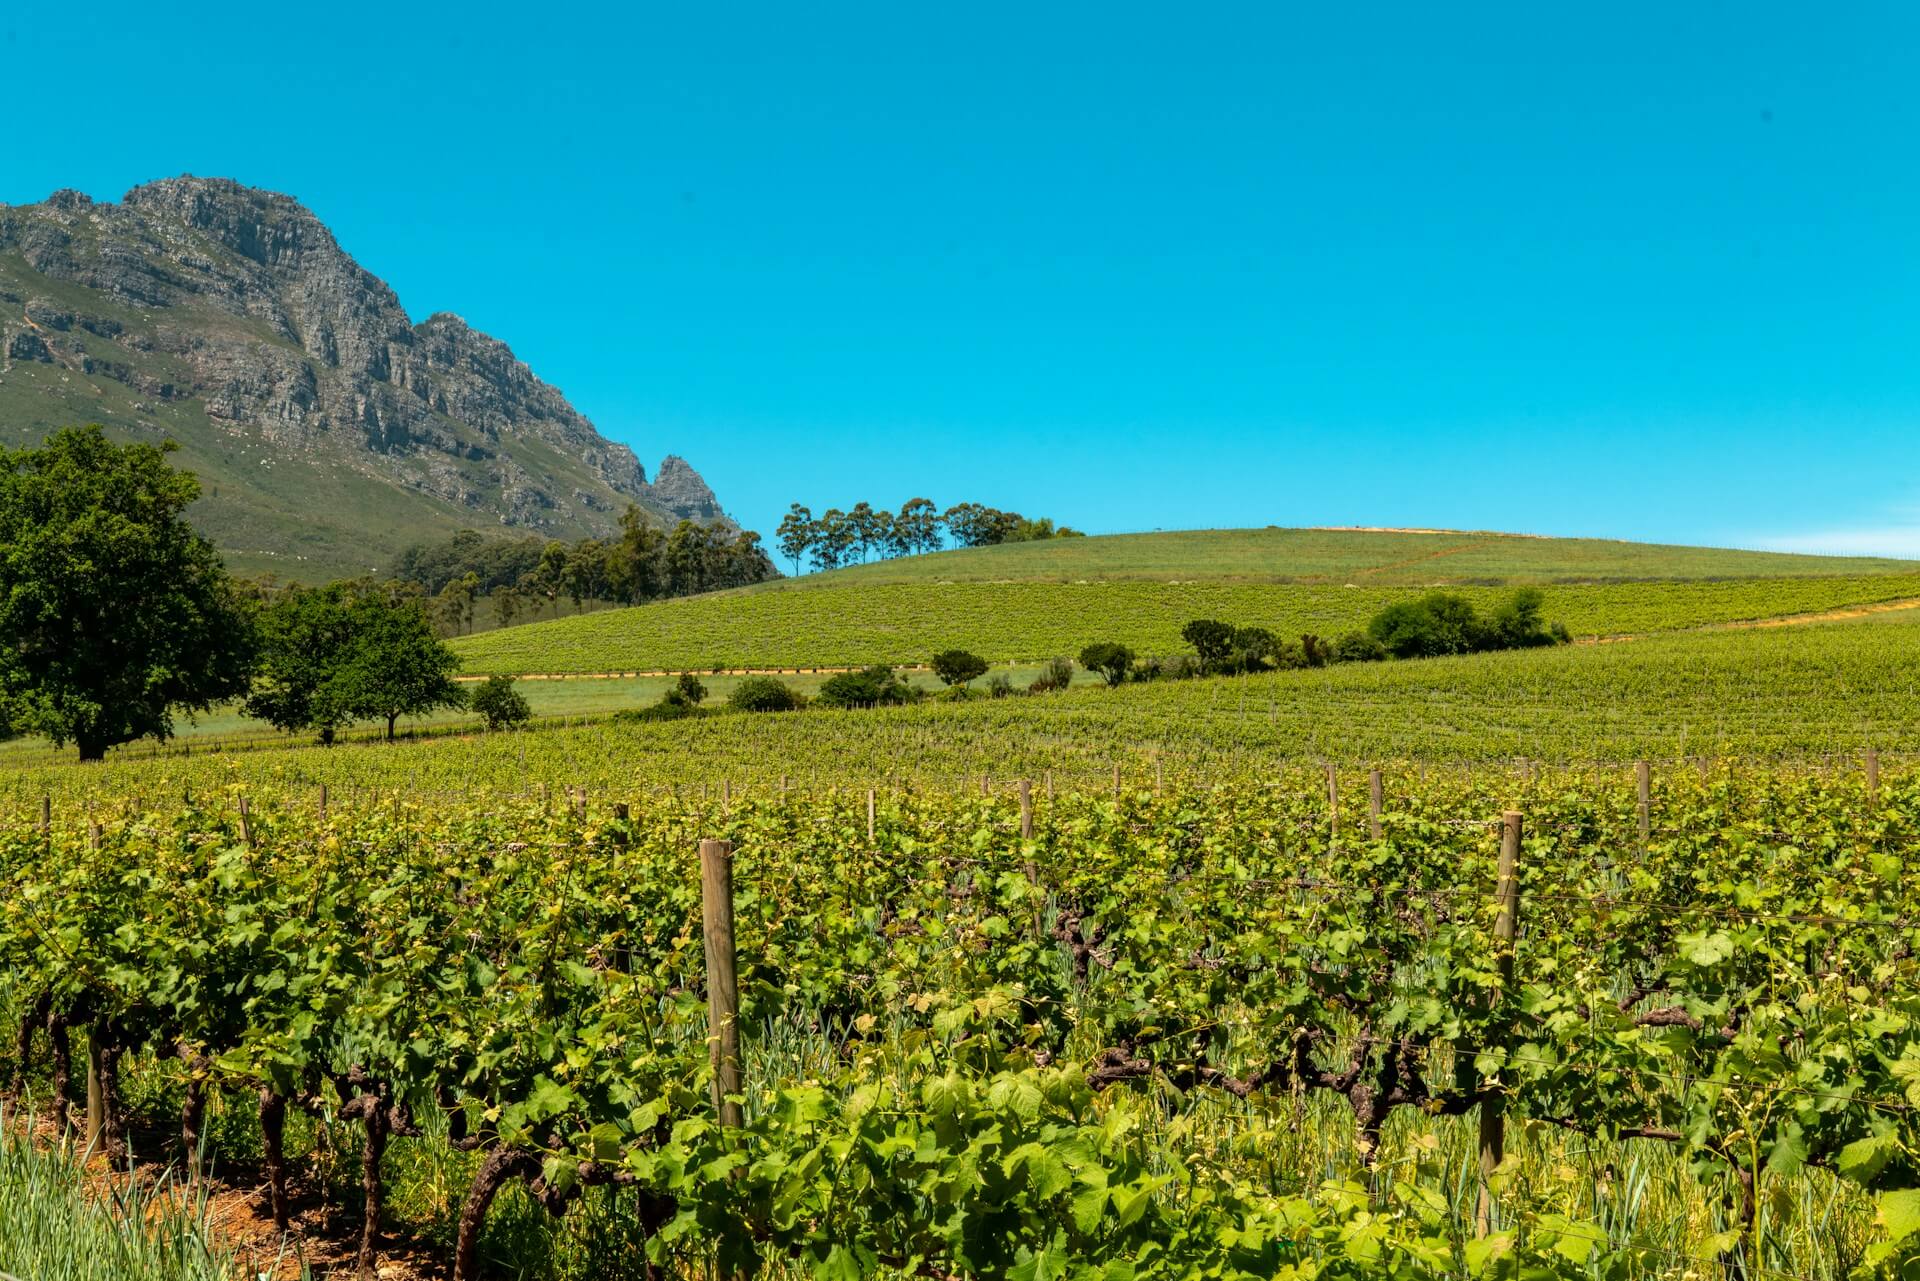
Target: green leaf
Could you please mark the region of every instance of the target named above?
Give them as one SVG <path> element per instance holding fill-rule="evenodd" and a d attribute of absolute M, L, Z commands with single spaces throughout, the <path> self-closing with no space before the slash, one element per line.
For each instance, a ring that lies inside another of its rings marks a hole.
<path fill-rule="evenodd" d="M 1836 1168 L 1841 1177 L 1862 1185 L 1870 1184 L 1898 1152 L 1899 1145 L 1892 1135 L 1877 1135 L 1857 1140 L 1843 1147 L 1837 1155 Z"/>
<path fill-rule="evenodd" d="M 1880 1194 L 1877 1199 L 1876 1221 L 1886 1232 L 1890 1241 L 1898 1242 L 1920 1231 L 1920 1189 L 1903 1189 Z"/>

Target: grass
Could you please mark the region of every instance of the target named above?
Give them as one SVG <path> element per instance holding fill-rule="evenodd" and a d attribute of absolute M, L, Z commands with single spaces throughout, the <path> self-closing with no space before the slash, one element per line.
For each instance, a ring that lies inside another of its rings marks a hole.
<path fill-rule="evenodd" d="M 468 673 L 620 672 L 723 667 L 785 668 L 886 662 L 916 665 L 951 645 L 969 649 L 995 663 L 1040 661 L 1101 640 L 1118 640 L 1142 653 L 1169 654 L 1186 650 L 1179 631 L 1191 618 L 1212 617 L 1265 626 L 1286 637 L 1311 632 L 1327 638 L 1362 627 L 1377 610 L 1418 590 L 1409 586 L 1147 581 L 955 583 L 866 581 L 855 575 L 801 590 L 744 590 L 605 611 L 462 637 L 452 643 Z M 1547 614 L 1582 635 L 1638 634 L 1833 610 L 1920 596 L 1920 573 L 1566 585 L 1547 588 Z M 1510 588 L 1473 586 L 1458 589 L 1485 609 Z"/>
<path fill-rule="evenodd" d="M 42 1147 L 23 1135 L 9 1118 L 0 1118 L 0 1272 L 27 1281 L 233 1281 L 239 1264 L 212 1236 L 205 1202 L 165 1175 L 150 1185 L 137 1178 L 91 1179 L 70 1149 Z"/>

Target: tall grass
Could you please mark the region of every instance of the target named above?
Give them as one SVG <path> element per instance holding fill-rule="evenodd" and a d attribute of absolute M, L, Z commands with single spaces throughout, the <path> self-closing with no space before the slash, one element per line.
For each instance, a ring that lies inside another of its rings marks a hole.
<path fill-rule="evenodd" d="M 240 1274 L 234 1258 L 211 1239 L 207 1202 L 167 1176 L 148 1184 L 135 1177 L 90 1181 L 70 1147 L 42 1148 L 0 1114 L 0 1273 L 25 1281 L 231 1281 Z"/>

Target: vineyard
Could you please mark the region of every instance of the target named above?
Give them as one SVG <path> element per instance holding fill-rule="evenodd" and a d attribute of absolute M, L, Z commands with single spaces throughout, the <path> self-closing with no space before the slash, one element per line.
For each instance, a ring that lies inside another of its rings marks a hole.
<path fill-rule="evenodd" d="M 495 630 L 453 641 L 468 673 L 612 672 L 924 663 L 933 652 L 959 645 L 1000 664 L 1074 653 L 1095 640 L 1115 640 L 1147 655 L 1185 652 L 1179 630 L 1191 618 L 1214 617 L 1263 626 L 1290 638 L 1309 632 L 1326 637 L 1364 628 L 1372 614 L 1417 590 L 1360 579 L 1354 586 L 1141 581 L 875 582 L 835 575 L 820 584 L 714 594 Z M 1547 614 L 1581 636 L 1639 634 L 1853 608 L 1920 598 L 1920 578 L 1908 573 L 1856 576 L 1561 585 L 1548 590 Z M 1457 589 L 1484 612 L 1510 589 L 1471 586 Z"/>
<path fill-rule="evenodd" d="M 584 788 L 320 784 L 294 775 L 141 775 L 136 789 L 9 801 L 0 846 L 0 935 L 17 1084 L 115 1151 L 138 1123 L 130 1097 L 167 1112 L 179 1160 L 213 1164 L 256 1151 L 272 1214 L 290 1223 L 316 1187 L 360 1210 L 362 1263 L 404 1238 L 452 1259 L 454 1274 L 693 1275 L 1053 1277 L 1838 1277 L 1901 1265 L 1919 1225 L 1920 923 L 1902 855 L 1920 838 L 1920 774 L 1859 757 L 1814 768 L 1675 762 L 1625 768 L 1160 769 L 810 788 L 775 780 L 671 786 L 609 771 Z M 436 1203 L 391 1185 L 420 1167 L 451 1187 Z M 555 1216 L 538 1259 L 526 1255 L 532 1207 Z M 573 761 L 540 754 L 527 774 L 560 779 Z"/>
<path fill-rule="evenodd" d="M 1083 689 L 1048 696 L 843 713 L 816 709 L 775 716 L 730 715 L 642 727 L 552 719 L 528 736 L 478 735 L 469 719 L 401 751 L 317 749 L 269 732 L 235 740 L 220 732 L 215 754 L 201 738 L 113 753 L 104 769 L 78 774 L 42 743 L 1 746 L 0 795 L 107 786 L 130 795 L 156 791 L 169 778 L 222 787 L 232 779 L 332 781 L 341 786 L 390 786 L 397 778 L 425 785 L 517 786 L 533 760 L 569 781 L 629 784 L 634 780 L 929 777 L 1052 770 L 1097 775 L 1119 760 L 1137 769 L 1156 757 L 1235 770 L 1306 756 L 1487 760 L 1528 756 L 1560 761 L 1690 755 L 1814 755 L 1905 741 L 1913 721 L 1913 651 L 1920 640 L 1920 611 L 1817 626 L 1650 637 L 1626 643 L 1398 663 L 1356 664 L 1251 677 Z M 591 683 L 630 705 L 644 697 L 613 682 L 528 682 L 534 698 L 560 688 L 590 707 Z M 228 746 L 274 748 L 232 754 Z"/>

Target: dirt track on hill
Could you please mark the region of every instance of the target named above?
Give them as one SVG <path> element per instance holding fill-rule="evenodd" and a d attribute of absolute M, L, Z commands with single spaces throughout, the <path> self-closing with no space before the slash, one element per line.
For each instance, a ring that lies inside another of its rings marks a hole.
<path fill-rule="evenodd" d="M 1645 638 L 1651 635 L 1670 635 L 1707 632 L 1770 629 L 1848 620 L 1882 614 L 1920 609 L 1920 598 L 1905 598 L 1895 600 L 1812 613 L 1716 623 L 1664 632 L 1585 637 L 1577 638 L 1574 644 L 1587 645 L 1621 643 Z"/>

